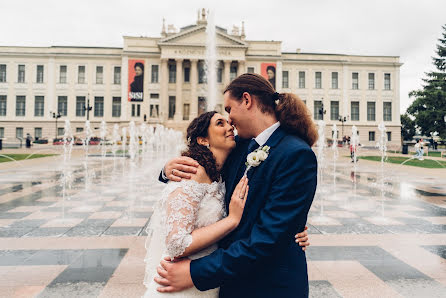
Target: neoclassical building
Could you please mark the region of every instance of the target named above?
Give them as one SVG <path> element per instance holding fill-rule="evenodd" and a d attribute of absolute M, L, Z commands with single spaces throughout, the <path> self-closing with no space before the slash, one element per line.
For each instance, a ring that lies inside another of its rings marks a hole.
<path fill-rule="evenodd" d="M 52 138 L 63 133 L 63 120 L 70 119 L 74 132 L 82 133 L 85 121 L 89 119 L 93 128 L 98 128 L 103 120 L 110 124 L 128 125 L 129 121 L 152 124 L 158 123 L 177 129 L 185 130 L 190 120 L 206 109 L 207 83 L 205 71 L 207 18 L 204 12 L 197 16 L 197 23 L 177 30 L 171 24 L 166 31 L 164 23 L 160 37 L 138 37 L 124 36 L 123 48 L 95 47 L 26 47 L 6 46 L 0 47 L 0 137 L 7 143 L 13 143 L 29 134 L 34 137 Z M 399 146 L 401 141 L 399 107 L 400 109 L 399 87 L 401 63 L 398 56 L 377 56 L 307 53 L 299 49 L 294 52 L 282 52 L 281 41 L 247 41 L 243 24 L 241 29 L 235 27 L 230 31 L 216 26 L 217 62 L 216 78 L 218 95 L 232 79 L 245 72 L 259 73 L 270 79 L 279 92 L 294 92 L 305 102 L 315 121 L 323 119 L 327 125 L 325 135 L 330 138 L 333 124 L 337 124 L 339 137 L 350 135 L 353 124 L 358 128 L 361 144 L 374 147 L 379 137 L 378 123 L 384 122 L 387 128 L 387 138 L 390 145 Z M 217 109 L 221 109 L 223 96 L 218 96 Z"/>

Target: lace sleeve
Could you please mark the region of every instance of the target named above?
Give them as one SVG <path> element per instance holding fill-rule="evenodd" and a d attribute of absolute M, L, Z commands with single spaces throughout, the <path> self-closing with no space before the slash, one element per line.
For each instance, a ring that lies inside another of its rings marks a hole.
<path fill-rule="evenodd" d="M 166 247 L 168 255 L 172 258 L 182 255 L 187 247 L 192 243 L 192 236 L 191 234 L 194 228 L 200 201 L 203 195 L 199 184 L 191 185 L 187 185 L 183 184 L 182 187 L 176 188 L 167 198 L 165 207 L 166 209 Z"/>

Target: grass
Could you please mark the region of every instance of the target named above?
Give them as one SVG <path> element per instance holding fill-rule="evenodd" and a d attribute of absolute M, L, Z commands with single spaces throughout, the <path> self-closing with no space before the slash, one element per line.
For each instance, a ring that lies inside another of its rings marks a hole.
<path fill-rule="evenodd" d="M 433 152 L 429 151 L 428 154 L 428 156 L 425 152 L 423 156 L 437 157 L 441 157 L 441 152 Z M 401 151 L 389 150 L 387 151 L 390 153 L 397 153 L 401 154 Z M 415 152 L 409 152 L 410 155 L 415 155 Z"/>
<path fill-rule="evenodd" d="M 395 157 L 391 156 L 386 158 L 385 162 L 390 163 L 399 164 L 403 164 L 401 163 L 405 162 L 404 165 L 420 167 L 427 168 L 446 168 L 446 161 L 438 161 L 430 159 L 419 160 L 417 159 L 413 159 L 406 157 Z M 359 156 L 359 159 L 361 159 L 380 162 L 382 157 L 378 156 Z"/>
<path fill-rule="evenodd" d="M 16 161 L 28 159 L 32 159 L 45 157 L 57 155 L 55 154 L 33 154 L 35 155 L 27 154 L 0 154 L 0 163 L 3 162 L 8 162 L 12 161 L 11 158 L 15 160 Z"/>

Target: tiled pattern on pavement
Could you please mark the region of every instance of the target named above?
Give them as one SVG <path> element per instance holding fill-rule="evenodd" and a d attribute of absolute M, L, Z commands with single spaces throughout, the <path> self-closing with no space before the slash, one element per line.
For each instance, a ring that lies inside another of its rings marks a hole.
<path fill-rule="evenodd" d="M 140 297 L 143 293 L 145 227 L 150 220 L 153 206 L 163 186 L 153 174 L 152 184 L 140 177 L 132 177 L 127 164 L 121 168 L 110 162 L 102 164 L 92 159 L 87 170 L 80 163 L 71 168 L 72 186 L 64 194 L 61 184 L 62 172 L 33 169 L 12 175 L 0 175 L 0 281 L 0 292 L 6 297 L 24 296 L 55 297 Z M 308 220 L 311 246 L 307 253 L 311 297 L 444 297 L 446 282 L 446 198 L 441 194 L 404 188 L 401 181 L 386 181 L 383 186 L 379 184 L 379 173 L 367 169 L 353 173 L 340 166 L 334 182 L 327 168 L 321 190 L 315 198 Z"/>

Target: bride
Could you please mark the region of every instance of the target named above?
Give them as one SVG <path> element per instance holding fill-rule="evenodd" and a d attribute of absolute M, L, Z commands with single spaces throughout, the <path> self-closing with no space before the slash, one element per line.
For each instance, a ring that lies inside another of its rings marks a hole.
<path fill-rule="evenodd" d="M 192 175 L 191 179 L 178 182 L 169 181 L 156 205 L 147 230 L 148 234 L 146 242 L 147 255 L 145 259 L 146 263 L 146 269 L 144 283 L 147 288 L 144 297 L 210 297 L 214 298 L 218 297 L 219 288 L 206 291 L 200 291 L 194 287 L 175 293 L 161 293 L 156 290 L 161 286 L 153 280 L 157 276 L 157 267 L 162 259 L 169 257 L 172 261 L 176 258 L 185 258 L 195 259 L 208 255 L 217 249 L 217 242 L 237 228 L 242 216 L 249 189 L 247 177 L 243 177 L 239 182 L 232 195 L 227 216 L 224 204 L 225 186 L 220 175 L 220 170 L 229 154 L 236 145 L 233 128 L 222 115 L 214 111 L 202 114 L 191 122 L 187 130 L 188 147 L 182 154 L 195 160 L 199 163 L 197 173 Z M 306 233 L 301 233 L 297 239 L 303 242 L 307 240 Z M 299 244 L 304 247 L 309 244 Z"/>

